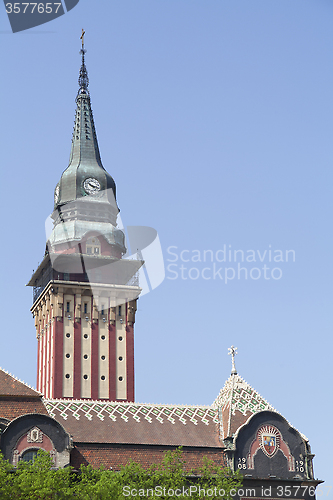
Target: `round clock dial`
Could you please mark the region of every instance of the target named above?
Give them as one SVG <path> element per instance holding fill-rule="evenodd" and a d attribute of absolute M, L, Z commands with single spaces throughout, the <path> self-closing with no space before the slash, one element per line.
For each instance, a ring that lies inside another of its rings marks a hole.
<path fill-rule="evenodd" d="M 86 193 L 90 195 L 96 193 L 101 190 L 101 186 L 98 180 L 94 178 L 88 178 L 84 181 L 83 186 Z"/>

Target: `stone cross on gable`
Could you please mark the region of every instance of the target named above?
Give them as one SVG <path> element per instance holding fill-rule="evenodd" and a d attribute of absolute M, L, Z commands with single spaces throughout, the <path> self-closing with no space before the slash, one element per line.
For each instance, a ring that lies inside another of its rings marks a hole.
<path fill-rule="evenodd" d="M 231 346 L 231 348 L 228 348 L 228 355 L 231 355 L 232 357 L 232 366 L 231 375 L 236 375 L 237 373 L 237 371 L 235 365 L 235 356 L 237 353 L 237 347 Z"/>

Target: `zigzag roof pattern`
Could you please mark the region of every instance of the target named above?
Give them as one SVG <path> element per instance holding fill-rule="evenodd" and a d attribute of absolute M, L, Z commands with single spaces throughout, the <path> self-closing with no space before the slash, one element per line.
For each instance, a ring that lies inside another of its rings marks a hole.
<path fill-rule="evenodd" d="M 244 415 L 251 413 L 253 414 L 264 410 L 276 411 L 273 406 L 269 403 L 254 389 L 241 377 L 236 373 L 228 378 L 213 404 L 213 408 L 220 408 L 224 409 L 227 405 L 231 405 L 231 409 L 233 416 L 237 410 Z"/>
<path fill-rule="evenodd" d="M 245 423 L 251 415 L 263 411 L 276 411 L 269 403 L 240 376 L 236 373 L 232 373 L 212 405 L 219 412 L 220 428 L 220 435 L 222 440 L 233 437 L 239 427 Z"/>
<path fill-rule="evenodd" d="M 210 406 L 166 405 L 84 400 L 55 400 L 45 399 L 44 404 L 50 416 L 54 418 L 63 425 L 67 432 L 72 435 L 74 442 L 126 444 L 172 446 L 206 447 L 219 448 L 223 447 L 218 434 L 219 423 L 217 411 Z"/>
<path fill-rule="evenodd" d="M 68 416 L 72 416 L 78 420 L 83 416 L 90 420 L 96 417 L 103 421 L 107 416 L 114 422 L 119 418 L 123 419 L 126 423 L 132 417 L 137 423 L 144 419 L 151 423 L 155 419 L 162 424 L 166 420 L 174 424 L 178 420 L 185 425 L 190 422 L 197 426 L 199 420 L 206 425 L 211 421 L 218 423 L 218 416 L 217 411 L 210 406 L 165 405 L 161 404 L 146 404 L 122 402 L 75 400 L 65 400 L 43 399 L 50 416 L 55 417 L 55 410 L 58 410 L 63 419 L 67 420 Z"/>

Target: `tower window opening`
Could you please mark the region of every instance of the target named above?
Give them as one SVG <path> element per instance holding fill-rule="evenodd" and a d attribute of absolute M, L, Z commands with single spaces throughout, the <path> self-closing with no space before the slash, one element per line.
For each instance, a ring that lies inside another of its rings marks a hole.
<path fill-rule="evenodd" d="M 122 355 L 121 357 L 120 355 L 118 359 L 120 360 L 118 361 L 120 361 L 124 360 L 123 359 Z"/>
<path fill-rule="evenodd" d="M 84 359 L 88 359 L 88 355 L 86 354 L 82 357 L 84 357 Z"/>
<path fill-rule="evenodd" d="M 101 380 L 105 380 L 105 376 L 103 374 L 101 377 Z"/>
<path fill-rule="evenodd" d="M 69 313 L 70 311 L 70 303 L 71 302 L 67 301 L 66 306 L 66 312 Z"/>
<path fill-rule="evenodd" d="M 70 356 L 70 354 L 68 352 L 66 355 L 66 358 L 69 358 Z"/>
<path fill-rule="evenodd" d="M 121 375 L 119 378 L 119 381 L 122 381 L 123 379 L 123 377 Z"/>
<path fill-rule="evenodd" d="M 66 333 L 66 337 L 69 338 L 70 338 L 70 333 Z"/>
<path fill-rule="evenodd" d="M 104 315 L 105 314 L 104 309 L 104 305 L 102 305 L 101 314 Z"/>
<path fill-rule="evenodd" d="M 84 339 L 88 339 L 88 334 L 84 334 Z"/>
<path fill-rule="evenodd" d="M 92 254 L 99 255 L 101 252 L 101 245 L 99 239 L 95 237 L 91 237 L 87 239 L 86 244 L 86 253 L 88 254 Z"/>
<path fill-rule="evenodd" d="M 86 303 L 84 303 L 84 313 L 87 314 L 88 310 L 88 304 Z"/>
<path fill-rule="evenodd" d="M 120 341 L 124 340 L 123 339 L 123 337 L 121 336 L 117 339 Z"/>
<path fill-rule="evenodd" d="M 70 378 L 70 374 L 67 373 L 65 376 L 67 380 L 68 379 Z"/>
<path fill-rule="evenodd" d="M 122 312 L 122 306 L 120 306 L 122 305 L 118 306 L 118 315 L 121 316 Z"/>
<path fill-rule="evenodd" d="M 101 338 L 103 340 L 105 340 L 105 335 L 102 335 Z"/>
<path fill-rule="evenodd" d="M 105 356 L 103 354 L 101 357 L 102 360 L 105 360 Z"/>
<path fill-rule="evenodd" d="M 83 377 L 86 381 L 88 379 L 88 375 L 85 374 Z"/>

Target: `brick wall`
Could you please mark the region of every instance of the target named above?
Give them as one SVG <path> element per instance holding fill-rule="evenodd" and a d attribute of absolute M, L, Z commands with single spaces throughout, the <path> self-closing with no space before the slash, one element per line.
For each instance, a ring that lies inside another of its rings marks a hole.
<path fill-rule="evenodd" d="M 11 420 L 25 414 L 36 413 L 47 415 L 49 415 L 43 403 L 40 398 L 17 397 L 13 398 L 7 397 L 0 397 L 0 417 L 5 419 Z"/>
<path fill-rule="evenodd" d="M 145 468 L 147 468 L 154 463 L 161 463 L 165 452 L 169 450 L 175 450 L 176 447 L 140 445 L 127 445 L 75 443 L 75 447 L 71 453 L 71 464 L 75 469 L 79 468 L 81 464 L 86 465 L 91 464 L 95 469 L 102 465 L 107 469 L 120 470 L 121 467 L 132 461 L 139 463 Z M 202 466 L 202 460 L 204 456 L 214 461 L 215 465 L 226 466 L 226 457 L 221 449 L 207 448 L 193 448 L 183 447 L 183 457 L 186 462 L 186 470 L 195 470 Z"/>

